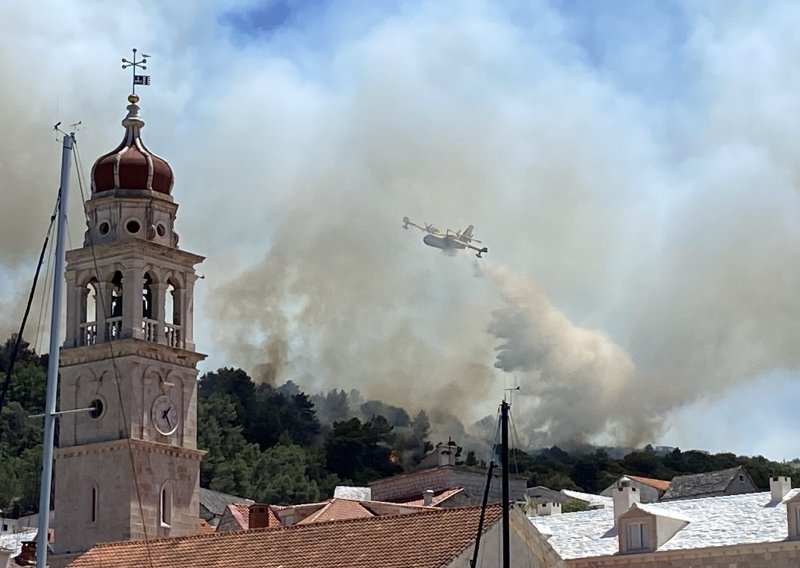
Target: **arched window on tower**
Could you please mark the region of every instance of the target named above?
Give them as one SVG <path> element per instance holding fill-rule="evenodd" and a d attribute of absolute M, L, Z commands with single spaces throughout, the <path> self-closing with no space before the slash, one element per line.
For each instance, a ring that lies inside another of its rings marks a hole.
<path fill-rule="evenodd" d="M 109 304 L 110 310 L 110 316 L 106 322 L 106 336 L 107 340 L 115 340 L 120 339 L 122 326 L 123 304 L 123 277 L 121 271 L 116 271 L 111 282 L 111 295 Z"/>
<path fill-rule="evenodd" d="M 82 291 L 82 310 L 80 328 L 80 345 L 95 345 L 97 336 L 97 323 L 98 319 L 97 300 L 98 284 L 96 279 L 92 278 L 85 286 Z"/>
<path fill-rule="evenodd" d="M 162 486 L 159 499 L 159 518 L 161 527 L 168 528 L 171 526 L 171 517 L 172 497 L 169 483 L 167 482 Z"/>
<path fill-rule="evenodd" d="M 154 308 L 153 279 L 150 273 L 146 273 L 143 280 L 142 295 L 142 314 L 143 318 L 142 325 L 143 336 L 145 340 L 152 341 L 157 341 L 157 331 L 158 323 L 155 318 L 157 315 Z"/>
<path fill-rule="evenodd" d="M 168 345 L 175 347 L 182 347 L 181 314 L 181 292 L 175 280 L 170 278 L 167 284 L 166 302 L 165 311 L 165 331 Z"/>

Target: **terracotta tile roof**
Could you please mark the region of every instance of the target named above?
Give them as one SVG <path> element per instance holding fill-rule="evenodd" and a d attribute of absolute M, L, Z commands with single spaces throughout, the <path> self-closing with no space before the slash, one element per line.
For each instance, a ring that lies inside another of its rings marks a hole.
<path fill-rule="evenodd" d="M 451 488 L 439 490 L 434 492 L 433 498 L 431 506 L 436 506 L 458 493 L 463 491 L 463 488 Z M 424 506 L 424 500 L 423 496 L 419 495 L 417 496 L 410 497 L 403 499 L 399 499 L 394 502 L 401 503 L 407 505 Z"/>
<path fill-rule="evenodd" d="M 630 479 L 649 486 L 654 488 L 660 491 L 666 491 L 670 486 L 670 481 L 631 475 L 625 475 Z"/>
<path fill-rule="evenodd" d="M 371 517 L 376 516 L 357 501 L 344 499 L 333 498 L 323 507 L 297 523 L 299 525 L 328 521 L 351 519 Z"/>
<path fill-rule="evenodd" d="M 227 505 L 227 507 L 237 522 L 243 530 L 247 530 L 249 527 L 249 503 L 232 503 Z"/>
<path fill-rule="evenodd" d="M 389 516 L 316 523 L 308 525 L 214 534 L 150 541 L 149 546 L 141 541 L 98 544 L 71 564 L 70 568 L 139 568 L 151 564 L 176 568 L 229 568 L 232 564 L 254 568 L 397 568 L 437 568 L 445 566 L 467 548 L 474 540 L 480 513 L 480 507 L 426 510 L 414 515 Z M 498 504 L 486 508 L 485 531 L 500 519 L 502 509 Z"/>
<path fill-rule="evenodd" d="M 209 534 L 215 532 L 215 528 L 203 519 L 200 517 L 198 527 L 198 534 Z"/>

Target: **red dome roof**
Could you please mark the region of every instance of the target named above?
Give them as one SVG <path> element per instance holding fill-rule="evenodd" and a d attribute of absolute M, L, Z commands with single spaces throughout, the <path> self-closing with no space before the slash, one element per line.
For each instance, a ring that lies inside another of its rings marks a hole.
<path fill-rule="evenodd" d="M 96 193 L 116 189 L 154 191 L 169 195 L 174 182 L 173 172 L 166 160 L 149 151 L 141 140 L 140 131 L 145 122 L 138 116 L 138 96 L 132 94 L 129 98 L 128 114 L 122 123 L 126 130 L 125 137 L 117 148 L 99 158 L 92 167 L 92 192 Z"/>

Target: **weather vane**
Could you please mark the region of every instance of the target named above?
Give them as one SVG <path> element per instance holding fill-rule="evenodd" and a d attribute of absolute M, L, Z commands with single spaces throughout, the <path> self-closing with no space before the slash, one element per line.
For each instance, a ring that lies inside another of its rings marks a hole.
<path fill-rule="evenodd" d="M 122 57 L 122 69 L 132 68 L 132 94 L 135 94 L 135 85 L 141 85 L 145 86 L 150 85 L 150 75 L 136 75 L 136 69 L 146 70 L 146 66 L 147 58 L 151 56 L 143 53 L 142 54 L 142 59 L 137 62 L 137 48 L 132 48 L 133 58 L 132 62 Z"/>

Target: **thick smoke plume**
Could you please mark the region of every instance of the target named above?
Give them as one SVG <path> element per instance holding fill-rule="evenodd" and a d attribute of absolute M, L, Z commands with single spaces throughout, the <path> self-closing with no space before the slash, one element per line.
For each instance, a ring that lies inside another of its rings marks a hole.
<path fill-rule="evenodd" d="M 634 445 L 653 440 L 656 430 L 637 383 L 635 366 L 629 354 L 600 331 L 577 326 L 552 305 L 543 292 L 530 281 L 513 276 L 508 270 L 488 267 L 482 271 L 498 284 L 504 306 L 493 311 L 488 330 L 498 341 L 495 367 L 516 376 L 519 386 L 517 414 L 528 437 L 527 446 L 539 447 L 552 443 L 582 443 L 605 433 L 619 443 Z"/>
<path fill-rule="evenodd" d="M 519 382 L 518 424 L 532 444 L 563 440 L 643 441 L 659 437 L 683 412 L 683 423 L 700 423 L 691 406 L 781 373 L 775 392 L 794 387 L 800 368 L 800 172 L 797 163 L 800 104 L 798 6 L 790 2 L 639 3 L 625 13 L 604 3 L 422 2 L 387 5 L 286 3 L 287 17 L 276 17 L 269 2 L 134 3 L 121 21 L 117 7 L 49 0 L 44 5 L 7 2 L 0 7 L 0 92 L 2 199 L 0 206 L 0 329 L 14 330 L 52 203 L 60 152 L 50 130 L 55 122 L 84 122 L 79 137 L 86 174 L 93 159 L 118 144 L 128 85 L 117 63 L 135 45 L 151 53 L 152 86 L 141 91 L 145 141 L 174 166 L 181 247 L 207 255 L 196 299 L 197 347 L 209 353 L 209 366 L 246 365 L 259 379 L 279 384 L 290 379 L 313 391 L 358 388 L 366 397 L 429 412 L 444 429 L 493 413 L 505 386 Z M 421 244 L 421 234 L 400 229 L 402 215 L 456 230 L 473 223 L 490 250 L 483 277 L 476 278 L 468 254 L 448 257 Z M 73 198 L 72 244 L 81 243 L 79 199 Z"/>

